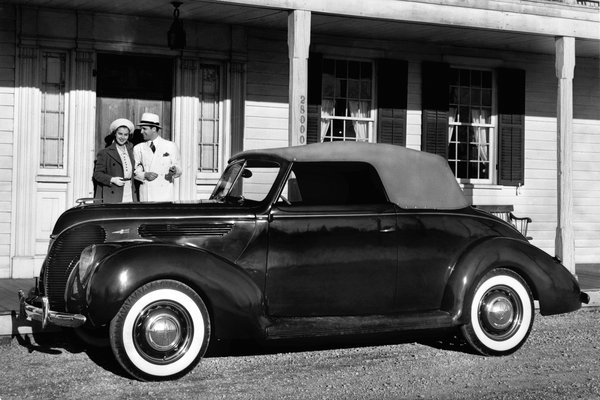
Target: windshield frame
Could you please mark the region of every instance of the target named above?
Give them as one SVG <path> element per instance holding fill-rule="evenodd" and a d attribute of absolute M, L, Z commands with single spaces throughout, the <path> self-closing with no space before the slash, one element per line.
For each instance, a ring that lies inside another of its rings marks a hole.
<path fill-rule="evenodd" d="M 274 198 L 276 194 L 280 193 L 282 181 L 289 171 L 290 163 L 279 158 L 273 157 L 247 157 L 232 160 L 226 168 L 210 196 L 210 200 L 225 202 L 231 202 L 232 204 L 249 206 L 253 208 L 256 206 L 265 206 L 269 207 L 275 201 Z M 278 168 L 278 172 L 265 196 L 262 200 L 258 200 L 246 199 L 242 196 L 231 194 L 237 185 L 239 179 L 243 179 L 243 173 L 246 168 L 259 168 L 262 167 L 274 167 Z"/>
<path fill-rule="evenodd" d="M 235 185 L 246 165 L 246 160 L 236 160 L 228 165 L 223 173 L 219 179 L 209 199 L 212 200 L 223 201 L 227 196 Z"/>

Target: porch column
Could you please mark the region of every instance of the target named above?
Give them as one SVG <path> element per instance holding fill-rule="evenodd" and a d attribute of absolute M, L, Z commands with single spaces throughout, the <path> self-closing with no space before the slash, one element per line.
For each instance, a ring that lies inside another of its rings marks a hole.
<path fill-rule="evenodd" d="M 74 55 L 74 74 L 70 94 L 70 105 L 68 109 L 72 111 L 70 118 L 69 137 L 74 139 L 69 147 L 73 158 L 71 169 L 73 176 L 73 183 L 71 199 L 67 207 L 73 206 L 76 199 L 84 197 L 93 197 L 93 185 L 91 180 L 95 157 L 95 139 L 94 134 L 95 130 L 96 96 L 96 84 L 93 71 L 94 67 L 95 55 L 94 51 L 87 51 L 77 50 Z"/>
<path fill-rule="evenodd" d="M 175 97 L 173 103 L 173 139 L 180 149 L 182 174 L 180 178 L 175 180 L 175 188 L 180 200 L 193 200 L 197 199 L 196 188 L 196 176 L 198 169 L 198 165 L 196 157 L 198 150 L 197 136 L 199 116 L 198 82 L 198 64 L 196 59 L 190 58 L 178 59 L 176 71 Z"/>
<path fill-rule="evenodd" d="M 310 42 L 311 24 L 311 14 L 309 11 L 295 10 L 288 13 L 288 42 L 290 66 L 289 75 L 289 143 L 291 146 L 296 145 L 302 145 L 306 144 L 307 126 L 307 99 L 308 55 Z"/>
<path fill-rule="evenodd" d="M 35 262 L 36 202 L 37 197 L 36 186 L 37 163 L 39 151 L 40 118 L 32 117 L 40 115 L 40 99 L 38 61 L 38 50 L 33 47 L 19 47 L 19 52 L 15 101 L 16 109 L 14 133 L 13 168 L 12 185 L 13 189 L 14 213 L 11 225 L 11 234 L 14 243 L 11 278 L 29 278 L 37 274 Z"/>
<path fill-rule="evenodd" d="M 555 41 L 556 55 L 555 67 L 558 80 L 557 103 L 557 224 L 555 244 L 557 256 L 562 259 L 563 263 L 572 274 L 576 274 L 575 265 L 575 246 L 573 224 L 572 166 L 573 144 L 573 81 L 575 62 L 575 39 L 571 37 L 557 37 Z"/>

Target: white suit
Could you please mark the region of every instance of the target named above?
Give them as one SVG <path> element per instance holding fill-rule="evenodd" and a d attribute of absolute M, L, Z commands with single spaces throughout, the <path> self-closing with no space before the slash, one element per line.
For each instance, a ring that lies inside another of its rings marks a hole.
<path fill-rule="evenodd" d="M 165 179 L 165 175 L 169 173 L 169 169 L 174 165 L 176 169 L 175 177 L 181 174 L 179 149 L 175 143 L 158 136 L 154 141 L 148 141 L 137 144 L 133 150 L 136 168 L 135 169 L 135 178 L 141 182 L 140 189 L 140 201 L 175 201 L 174 184 Z M 154 172 L 158 174 L 157 178 L 151 181 L 146 180 L 144 177 L 145 172 Z M 150 142 L 155 146 L 155 152 L 150 147 Z"/>

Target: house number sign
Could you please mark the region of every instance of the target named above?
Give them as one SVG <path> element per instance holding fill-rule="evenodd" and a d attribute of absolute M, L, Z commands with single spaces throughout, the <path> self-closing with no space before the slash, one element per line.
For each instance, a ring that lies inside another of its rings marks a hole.
<path fill-rule="evenodd" d="M 301 95 L 299 105 L 299 123 L 300 121 L 299 130 L 299 134 L 298 138 L 299 144 L 304 145 L 306 142 L 306 123 L 307 119 L 306 114 L 306 96 Z"/>

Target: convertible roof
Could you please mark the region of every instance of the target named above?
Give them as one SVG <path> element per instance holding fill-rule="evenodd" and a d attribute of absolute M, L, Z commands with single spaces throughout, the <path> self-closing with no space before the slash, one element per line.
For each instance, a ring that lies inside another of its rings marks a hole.
<path fill-rule="evenodd" d="M 442 209 L 465 208 L 468 204 L 446 160 L 439 156 L 432 154 L 394 145 L 339 141 L 290 147 L 245 151 L 234 156 L 230 161 L 238 159 L 266 156 L 282 159 L 291 162 L 311 162 L 344 161 L 366 162 L 374 166 L 378 172 L 391 201 L 403 208 Z"/>

